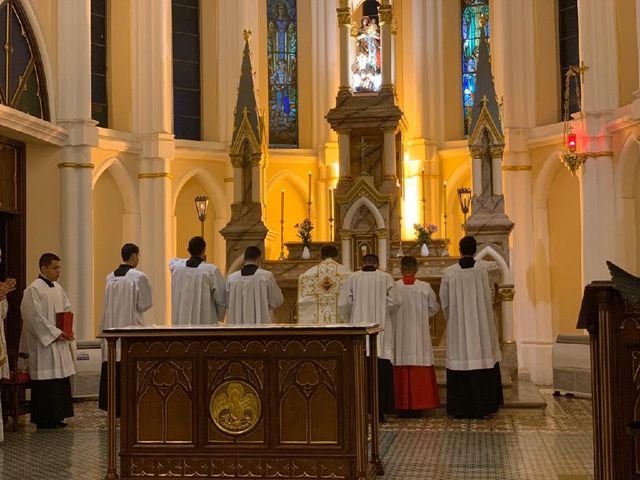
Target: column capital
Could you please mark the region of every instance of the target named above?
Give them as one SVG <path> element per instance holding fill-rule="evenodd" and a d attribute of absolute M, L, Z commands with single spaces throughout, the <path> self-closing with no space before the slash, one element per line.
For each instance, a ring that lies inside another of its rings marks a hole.
<path fill-rule="evenodd" d="M 472 159 L 477 159 L 475 158 L 481 159 L 484 153 L 485 149 L 485 147 L 481 145 L 471 145 L 467 148 L 469 148 L 469 152 Z"/>
<path fill-rule="evenodd" d="M 338 25 L 341 27 L 346 26 L 351 28 L 351 12 L 349 7 L 340 7 L 336 9 L 337 13 L 338 21 Z"/>

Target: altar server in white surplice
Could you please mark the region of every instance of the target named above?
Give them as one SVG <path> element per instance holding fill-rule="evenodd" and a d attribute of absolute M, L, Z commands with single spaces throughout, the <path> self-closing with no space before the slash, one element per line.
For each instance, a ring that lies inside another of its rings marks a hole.
<path fill-rule="evenodd" d="M 151 285 L 145 274 L 136 268 L 139 262 L 140 249 L 136 244 L 127 243 L 121 249 L 121 256 L 123 263 L 106 277 L 102 319 L 100 329 L 102 333 L 107 328 L 129 327 L 137 325 L 144 326 L 143 313 L 151 308 L 153 304 Z M 107 341 L 102 339 L 102 363 L 99 394 L 99 408 L 106 411 L 108 403 L 107 388 L 108 375 L 107 364 Z M 118 339 L 116 349 L 116 416 L 120 417 L 120 341 Z"/>
<path fill-rule="evenodd" d="M 20 353 L 28 355 L 28 370 L 31 380 L 31 422 L 36 424 L 38 428 L 59 428 L 68 426 L 63 420 L 74 415 L 72 402 L 70 377 L 76 373 L 74 364 L 75 338 L 73 332 L 66 334 L 56 326 L 56 313 L 71 312 L 71 305 L 65 291 L 56 281 L 59 277 L 61 269 L 60 258 L 53 253 L 45 253 L 39 259 L 40 275 L 24 291 L 21 307 L 21 315 L 24 320 L 20 343 Z"/>
<path fill-rule="evenodd" d="M 189 242 L 188 249 L 190 257 L 187 261 L 175 260 L 170 264 L 171 276 L 172 304 L 172 325 L 207 325 L 216 324 L 224 319 L 226 308 L 226 284 L 223 276 L 217 266 L 205 262 L 206 256 L 206 242 L 201 236 L 195 236 Z"/>
<path fill-rule="evenodd" d="M 262 255 L 260 249 L 254 246 L 248 246 L 244 254 L 244 264 L 241 270 L 231 273 L 228 278 L 227 289 L 229 310 L 227 319 L 229 324 L 267 324 L 276 322 L 273 310 L 281 305 L 284 301 L 282 293 L 276 282 L 272 273 L 260 268 Z"/>
<path fill-rule="evenodd" d="M 350 323 L 377 323 L 385 330 L 378 335 L 377 343 L 379 388 L 379 415 L 380 421 L 384 421 L 384 413 L 391 413 L 394 409 L 393 392 L 393 374 L 391 361 L 393 357 L 393 325 L 390 320 L 390 313 L 400 305 L 400 299 L 393 279 L 390 274 L 378 270 L 379 262 L 377 255 L 369 254 L 363 257 L 363 270 L 352 273 L 342 287 L 339 299 L 339 307 L 344 318 L 348 318 Z"/>
<path fill-rule="evenodd" d="M 7 295 L 16 289 L 16 281 L 12 278 L 7 278 L 4 282 L 0 282 L 0 378 L 9 378 L 10 374 L 9 362 L 4 328 L 4 321 L 7 316 L 8 310 L 8 306 Z M 0 403 L 0 442 L 4 441 L 4 435 L 2 411 L 2 407 Z M 2 253 L 0 249 L 0 260 Z"/>
<path fill-rule="evenodd" d="M 434 365 L 432 342 L 429 327 L 429 319 L 435 315 L 439 309 L 435 293 L 429 283 L 417 279 L 418 264 L 415 257 L 406 256 L 401 259 L 401 268 L 402 278 L 396 282 L 401 299 L 401 305 L 391 316 L 395 338 L 395 344 L 393 364 L 393 372 L 395 392 L 395 406 L 401 416 L 412 416 L 416 411 L 437 408 L 440 404 L 438 388 Z"/>
<path fill-rule="evenodd" d="M 332 245 L 322 246 L 320 251 L 322 262 L 308 270 L 299 277 L 298 286 L 298 324 L 333 324 L 346 322 L 350 319 L 343 319 L 338 308 L 338 300 L 341 288 L 351 272 L 336 261 L 339 254 L 337 248 Z"/>
<path fill-rule="evenodd" d="M 466 236 L 460 240 L 459 246 L 462 257 L 457 263 L 444 270 L 440 288 L 440 297 L 443 311 L 447 320 L 447 413 L 458 418 L 483 418 L 492 413 L 496 412 L 503 401 L 499 363 L 501 356 L 498 334 L 493 311 L 488 270 L 489 266 L 488 262 L 474 260 L 477 246 L 474 237 Z"/>

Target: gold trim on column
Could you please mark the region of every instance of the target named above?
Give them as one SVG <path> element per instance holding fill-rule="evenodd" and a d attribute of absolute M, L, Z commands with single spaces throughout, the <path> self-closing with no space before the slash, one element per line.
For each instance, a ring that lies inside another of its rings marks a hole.
<path fill-rule="evenodd" d="M 499 293 L 501 301 L 504 301 L 513 302 L 515 294 L 515 289 L 511 287 L 507 287 L 505 288 L 499 288 Z"/>
<path fill-rule="evenodd" d="M 503 165 L 502 168 L 503 171 L 530 171 L 532 170 L 532 166 L 530 165 Z"/>
<path fill-rule="evenodd" d="M 92 169 L 96 166 L 92 163 L 83 163 L 67 162 L 64 162 L 57 164 L 58 168 L 74 168 L 78 169 L 83 168 L 88 168 Z"/>
<path fill-rule="evenodd" d="M 139 179 L 146 179 L 165 178 L 171 179 L 173 178 L 171 174 L 167 172 L 158 172 L 154 173 L 140 173 L 138 176 Z"/>
<path fill-rule="evenodd" d="M 596 152 L 587 152 L 586 155 L 588 158 L 607 157 L 613 157 L 614 154 L 613 151 L 600 151 Z"/>

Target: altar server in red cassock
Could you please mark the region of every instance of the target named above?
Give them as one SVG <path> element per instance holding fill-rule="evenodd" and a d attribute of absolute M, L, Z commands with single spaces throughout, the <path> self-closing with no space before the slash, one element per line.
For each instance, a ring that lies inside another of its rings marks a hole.
<path fill-rule="evenodd" d="M 395 335 L 394 364 L 395 407 L 402 416 L 410 416 L 412 411 L 436 408 L 440 403 L 435 371 L 429 323 L 429 319 L 435 315 L 439 309 L 435 294 L 429 283 L 416 279 L 418 264 L 414 257 L 406 256 L 401 259 L 402 279 L 395 282 L 401 301 L 400 307 L 391 314 L 391 320 L 394 325 L 393 331 Z"/>

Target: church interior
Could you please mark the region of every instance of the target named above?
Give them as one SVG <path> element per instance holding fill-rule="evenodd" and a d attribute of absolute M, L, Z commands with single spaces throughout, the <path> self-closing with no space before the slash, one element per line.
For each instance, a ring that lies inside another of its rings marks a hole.
<path fill-rule="evenodd" d="M 296 293 L 298 276 L 318 261 L 321 246 L 337 245 L 343 266 L 358 271 L 364 253 L 378 254 L 380 267 L 400 279 L 400 257 L 413 254 L 419 261 L 419 275 L 437 290 L 443 270 L 457 261 L 460 238 L 473 234 L 478 241 L 478 258 L 491 262 L 494 310 L 500 338 L 505 408 L 489 420 L 457 420 L 439 411 L 408 419 L 395 417 L 381 425 L 380 450 L 388 478 L 488 479 L 609 478 L 599 466 L 597 437 L 608 438 L 599 409 L 606 394 L 593 391 L 592 375 L 609 352 L 604 346 L 594 358 L 594 327 L 578 324 L 585 285 L 611 279 L 607 259 L 636 276 L 640 271 L 640 0 L 0 0 L 0 29 L 6 41 L 0 52 L 0 279 L 16 278 L 18 290 L 10 296 L 5 328 L 9 359 L 18 357 L 21 291 L 38 275 L 38 257 L 53 251 L 63 260 L 60 280 L 73 306 L 78 349 L 77 412 L 65 431 L 37 432 L 24 415 L 13 429 L 9 420 L 0 449 L 1 479 L 103 478 L 106 471 L 107 420 L 94 401 L 104 279 L 120 262 L 120 247 L 129 241 L 140 246 L 140 269 L 147 274 L 154 292 L 154 307 L 144 315 L 148 326 L 171 324 L 170 259 L 188 257 L 187 242 L 198 234 L 207 240 L 207 258 L 226 275 L 240 269 L 244 247 L 258 245 L 284 294 L 284 305 L 275 311 L 278 323 L 297 324 Z M 439 383 L 443 382 L 445 316 L 437 314 L 430 325 Z M 625 453 L 630 478 L 640 478 L 638 440 L 624 435 L 616 443 Z M 621 379 L 632 406 L 620 424 L 639 420 L 637 371 Z M 633 338 L 623 363 L 635 366 L 640 338 Z M 310 245 L 300 239 L 304 221 L 312 225 Z M 638 326 L 640 309 L 623 313 Z"/>

